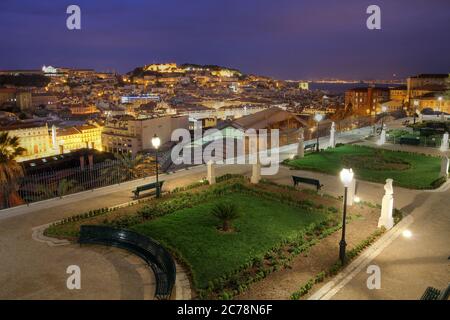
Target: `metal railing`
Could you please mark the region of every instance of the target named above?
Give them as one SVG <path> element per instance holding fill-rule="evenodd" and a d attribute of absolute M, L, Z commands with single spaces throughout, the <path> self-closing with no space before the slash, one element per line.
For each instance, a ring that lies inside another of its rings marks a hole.
<path fill-rule="evenodd" d="M 129 168 L 125 166 L 118 160 L 110 160 L 104 162 L 85 166 L 59 170 L 54 170 L 40 173 L 28 174 L 21 178 L 12 185 L 0 185 L 0 189 L 3 193 L 0 196 L 0 209 L 3 209 L 53 198 L 62 197 L 67 195 L 122 183 L 155 175 L 155 170 L 145 166 L 134 168 Z M 343 132 L 373 125 L 376 120 L 372 117 L 367 117 L 349 118 L 336 122 L 336 132 Z M 159 165 L 162 172 L 170 170 L 171 160 L 170 154 L 171 150 L 164 152 L 160 152 Z M 324 137 L 329 135 L 331 122 L 327 122 L 319 125 L 319 137 Z M 305 140 L 315 139 L 317 136 L 316 127 L 311 127 L 312 130 L 305 130 Z M 294 143 L 298 140 L 291 137 L 287 137 L 286 144 Z"/>

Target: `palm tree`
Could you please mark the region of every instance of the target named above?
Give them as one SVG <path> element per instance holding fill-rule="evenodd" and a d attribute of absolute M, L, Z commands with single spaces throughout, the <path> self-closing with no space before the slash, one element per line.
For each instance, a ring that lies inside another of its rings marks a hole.
<path fill-rule="evenodd" d="M 213 207 L 212 212 L 213 215 L 221 221 L 222 225 L 222 231 L 226 232 L 230 230 L 231 222 L 232 221 L 236 219 L 240 216 L 239 211 L 239 210 L 236 204 L 231 202 L 220 202 Z"/>
<path fill-rule="evenodd" d="M 131 179 L 141 178 L 147 176 L 153 175 L 155 172 L 155 166 L 153 158 L 142 156 L 144 155 L 139 154 L 134 157 L 130 154 L 115 154 L 115 160 L 105 160 L 106 163 L 110 164 L 103 172 L 102 174 L 104 177 L 109 179 L 111 177 L 118 176 L 119 182 Z"/>
<path fill-rule="evenodd" d="M 2 207 L 8 206 L 11 195 L 14 193 L 17 187 L 17 180 L 24 175 L 23 167 L 16 160 L 17 157 L 23 154 L 26 150 L 19 146 L 19 137 L 11 137 L 8 132 L 0 132 L 0 193 Z"/>

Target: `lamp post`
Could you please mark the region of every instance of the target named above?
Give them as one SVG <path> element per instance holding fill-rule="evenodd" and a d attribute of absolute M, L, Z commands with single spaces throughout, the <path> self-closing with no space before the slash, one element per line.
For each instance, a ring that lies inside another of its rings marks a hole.
<path fill-rule="evenodd" d="M 319 124 L 321 120 L 322 122 L 323 116 L 323 115 L 319 113 L 317 113 L 314 117 L 315 122 L 316 120 L 317 126 L 317 134 L 316 151 L 318 152 L 320 151 L 319 144 Z"/>
<path fill-rule="evenodd" d="M 339 258 L 342 264 L 343 265 L 345 261 L 346 252 L 346 243 L 345 238 L 346 222 L 347 200 L 348 187 L 349 187 L 353 179 L 354 174 L 352 170 L 353 169 L 343 169 L 340 173 L 340 179 L 344 186 L 344 196 L 343 213 L 342 232 L 342 236 L 339 245 Z"/>
<path fill-rule="evenodd" d="M 155 134 L 151 141 L 153 146 L 155 149 L 155 156 L 156 174 L 156 198 L 159 198 L 160 196 L 160 190 L 159 177 L 158 158 L 158 150 L 160 146 L 161 142 L 160 138 Z"/>

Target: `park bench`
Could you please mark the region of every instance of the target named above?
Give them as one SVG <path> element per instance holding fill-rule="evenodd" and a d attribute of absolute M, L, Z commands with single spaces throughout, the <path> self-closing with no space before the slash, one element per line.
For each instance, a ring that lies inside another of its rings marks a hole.
<path fill-rule="evenodd" d="M 309 144 L 304 147 L 304 150 L 307 151 L 315 151 L 316 149 L 316 143 L 311 143 L 313 144 Z"/>
<path fill-rule="evenodd" d="M 135 198 L 139 197 L 140 192 L 146 191 L 148 190 L 152 190 L 157 188 L 157 183 L 155 182 L 153 183 L 148 184 L 140 186 L 139 186 L 134 190 L 132 191 L 134 195 Z M 159 181 L 159 188 L 160 192 L 161 192 L 164 181 Z"/>
<path fill-rule="evenodd" d="M 400 144 L 415 145 L 419 145 L 420 143 L 420 139 L 414 138 L 402 137 L 401 136 L 399 144 L 400 142 Z"/>
<path fill-rule="evenodd" d="M 156 282 L 155 298 L 160 299 L 169 299 L 171 295 L 175 282 L 176 276 L 176 266 L 172 257 L 167 250 L 158 243 L 152 239 L 132 231 L 104 226 L 86 225 L 81 226 L 78 242 L 81 244 L 96 244 L 117 247 L 132 252 L 141 258 L 150 266 L 154 273 Z"/>
<path fill-rule="evenodd" d="M 319 180 L 310 178 L 300 177 L 296 176 L 292 176 L 294 186 L 296 186 L 300 183 L 308 184 L 316 186 L 317 191 L 321 190 L 321 189 L 323 185 L 319 183 L 321 182 Z"/>
<path fill-rule="evenodd" d="M 425 291 L 421 298 L 421 300 L 448 300 L 450 295 L 450 285 L 444 290 L 442 290 L 442 291 L 432 287 L 428 287 Z"/>

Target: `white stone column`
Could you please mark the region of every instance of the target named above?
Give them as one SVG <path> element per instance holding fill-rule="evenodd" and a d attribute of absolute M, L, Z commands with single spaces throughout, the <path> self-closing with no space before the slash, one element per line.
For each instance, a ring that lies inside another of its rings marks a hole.
<path fill-rule="evenodd" d="M 445 156 L 442 158 L 441 165 L 440 177 L 445 177 L 446 179 L 448 178 L 449 168 L 450 161 L 448 157 L 446 156 Z"/>
<path fill-rule="evenodd" d="M 261 178 L 261 165 L 258 157 L 256 163 L 252 165 L 252 170 L 251 183 L 253 184 L 257 184 L 260 182 Z"/>
<path fill-rule="evenodd" d="M 449 134 L 447 131 L 443 136 L 440 150 L 443 152 L 444 152 L 448 151 L 449 139 Z"/>
<path fill-rule="evenodd" d="M 297 151 L 297 155 L 299 158 L 303 158 L 304 156 L 304 130 L 305 129 L 301 128 L 299 130 L 299 138 Z"/>
<path fill-rule="evenodd" d="M 213 161 L 211 159 L 207 164 L 207 179 L 210 185 L 212 185 L 216 183 L 215 165 Z"/>
<path fill-rule="evenodd" d="M 335 127 L 335 122 L 332 122 L 332 124 L 330 132 L 330 141 L 329 143 L 331 148 L 335 148 L 336 144 L 335 135 L 336 130 Z"/>
<path fill-rule="evenodd" d="M 392 228 L 394 225 L 393 212 L 394 208 L 393 187 L 392 185 L 393 181 L 392 179 L 387 179 L 384 187 L 385 191 L 385 195 L 383 196 L 382 203 L 381 215 L 378 222 L 378 227 L 384 227 L 388 230 Z"/>
<path fill-rule="evenodd" d="M 348 188 L 347 193 L 347 204 L 348 206 L 352 206 L 354 204 L 354 200 L 356 193 L 356 179 L 353 179 L 351 183 Z"/>
<path fill-rule="evenodd" d="M 381 133 L 380 138 L 377 143 L 379 145 L 384 145 L 386 142 L 386 126 L 384 123 Z"/>

